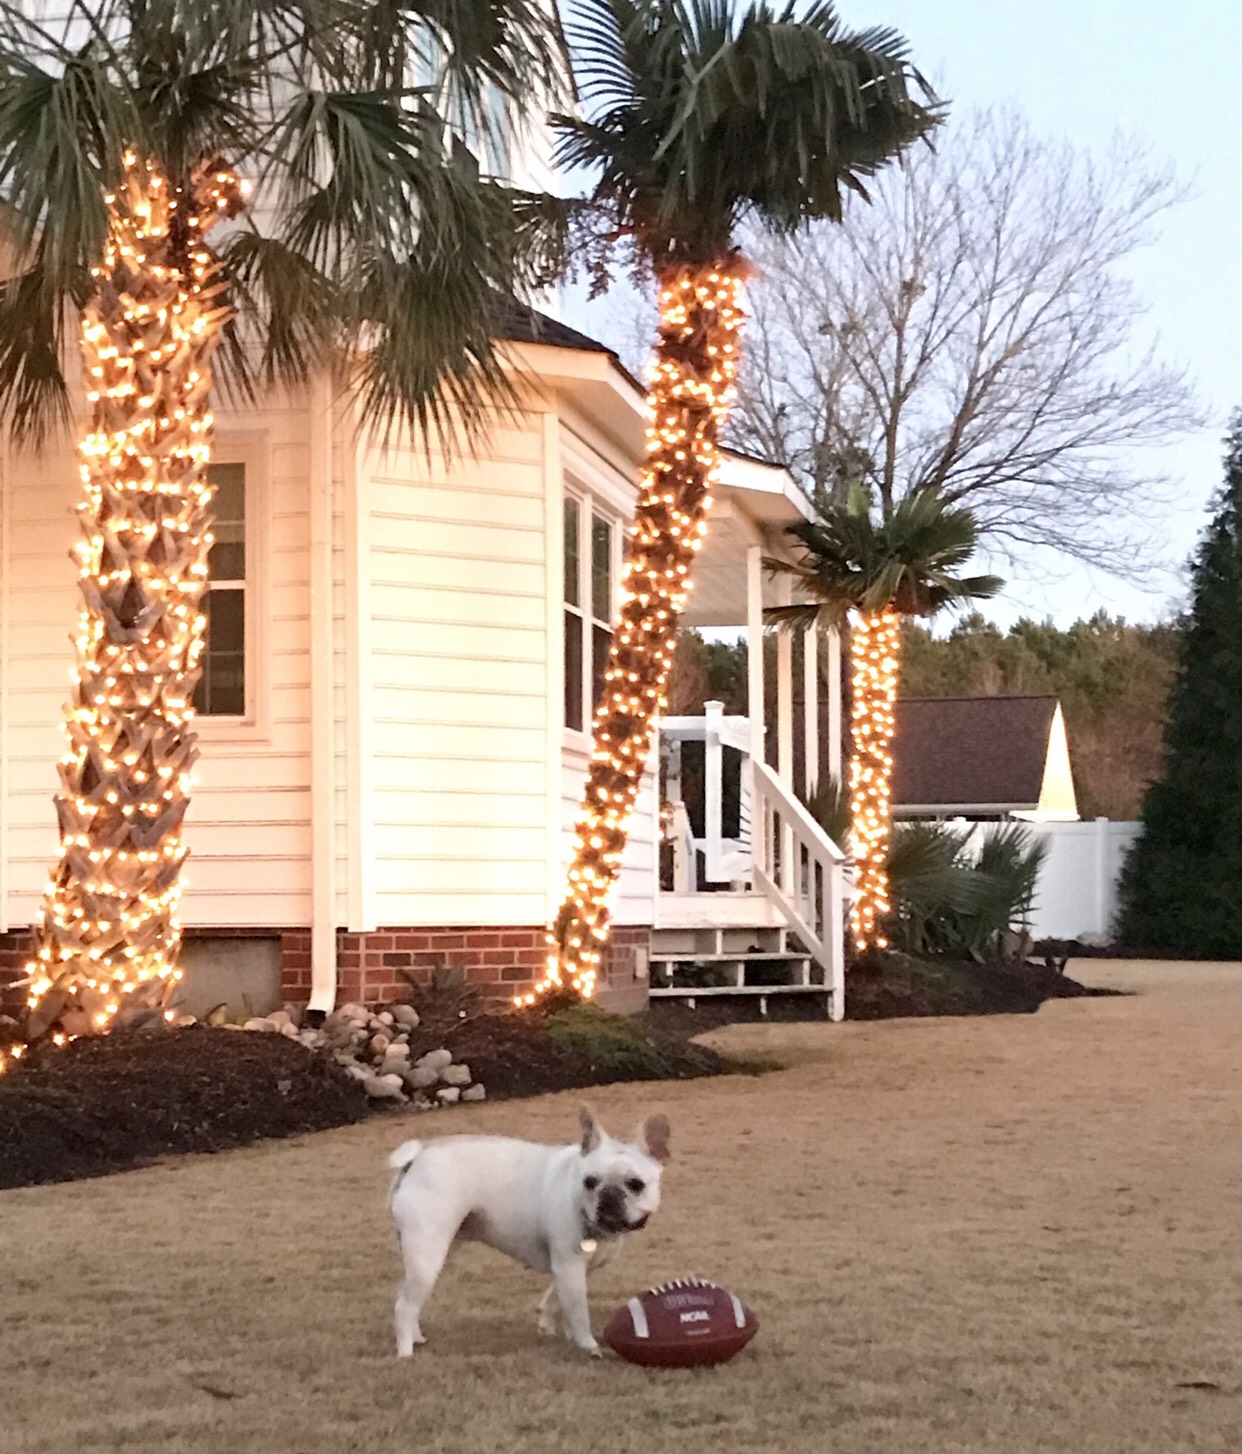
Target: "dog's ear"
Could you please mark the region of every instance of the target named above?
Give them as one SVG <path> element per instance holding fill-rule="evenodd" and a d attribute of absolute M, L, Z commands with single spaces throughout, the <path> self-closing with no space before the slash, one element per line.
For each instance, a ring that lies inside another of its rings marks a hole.
<path fill-rule="evenodd" d="M 667 1162 L 670 1157 L 670 1122 L 664 1114 L 656 1114 L 648 1117 L 640 1127 L 635 1141 L 654 1159 L 662 1163 Z"/>
<path fill-rule="evenodd" d="M 590 1107 L 584 1105 L 580 1108 L 581 1152 L 583 1156 L 589 1155 L 601 1144 L 602 1134 Z"/>

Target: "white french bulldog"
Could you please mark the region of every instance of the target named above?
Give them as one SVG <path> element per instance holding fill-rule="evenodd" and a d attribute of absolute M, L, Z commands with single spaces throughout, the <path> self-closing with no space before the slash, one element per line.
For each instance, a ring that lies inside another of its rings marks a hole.
<path fill-rule="evenodd" d="M 609 1138 L 584 1108 L 579 1143 L 557 1147 L 498 1137 L 451 1136 L 427 1142 L 407 1141 L 390 1156 L 388 1164 L 396 1172 L 389 1199 L 403 1265 L 403 1279 L 395 1302 L 397 1356 L 409 1357 L 424 1338 L 419 1317 L 456 1240 L 481 1241 L 539 1272 L 551 1272 L 552 1282 L 539 1304 L 539 1332 L 557 1333 L 557 1301 L 569 1338 L 580 1348 L 596 1356 L 601 1352 L 591 1330 L 587 1296 L 587 1272 L 609 1260 L 626 1234 L 641 1229 L 659 1206 L 661 1170 L 669 1155 L 669 1123 L 663 1115 L 648 1117 L 630 1143 Z"/>

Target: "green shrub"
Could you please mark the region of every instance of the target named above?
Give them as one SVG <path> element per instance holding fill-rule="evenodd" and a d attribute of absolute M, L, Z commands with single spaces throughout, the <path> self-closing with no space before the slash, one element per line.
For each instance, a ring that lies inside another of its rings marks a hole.
<path fill-rule="evenodd" d="M 980 961 L 1001 959 L 1005 932 L 1029 917 L 1034 890 L 1048 847 L 1021 823 L 1007 823 L 987 831 L 977 856 L 970 852 L 968 830 L 938 823 L 909 823 L 896 826 L 889 862 L 890 892 L 894 908 L 889 927 L 890 940 L 911 954 L 934 952 Z"/>
<path fill-rule="evenodd" d="M 545 1033 L 558 1048 L 574 1051 L 588 1057 L 598 1067 L 611 1072 L 659 1074 L 664 1067 L 665 1057 L 660 1049 L 648 1036 L 641 1024 L 629 1017 L 613 1014 L 591 1003 L 580 1003 L 557 1011 L 547 1019 Z"/>

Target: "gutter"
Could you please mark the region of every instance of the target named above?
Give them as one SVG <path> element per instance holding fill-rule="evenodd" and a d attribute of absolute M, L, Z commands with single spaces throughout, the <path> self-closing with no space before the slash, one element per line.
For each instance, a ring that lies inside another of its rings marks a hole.
<path fill-rule="evenodd" d="M 309 582 L 311 797 L 311 993 L 307 1012 L 321 1016 L 334 1010 L 337 994 L 334 736 L 333 445 L 332 430 L 333 396 L 331 375 L 322 369 L 313 377 L 308 390 L 310 459 L 308 512 L 310 541 Z"/>

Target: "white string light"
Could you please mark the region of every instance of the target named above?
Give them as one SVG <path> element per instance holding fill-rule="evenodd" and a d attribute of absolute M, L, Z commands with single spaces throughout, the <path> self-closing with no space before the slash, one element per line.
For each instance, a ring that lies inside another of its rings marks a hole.
<path fill-rule="evenodd" d="M 706 533 L 711 481 L 717 469 L 719 432 L 726 418 L 739 362 L 737 335 L 743 323 L 741 270 L 732 265 L 708 270 L 681 269 L 664 278 L 660 293 L 659 347 L 649 393 L 647 456 L 634 523 L 630 529 L 619 616 L 593 724 L 593 752 L 569 870 L 566 900 L 549 932 L 546 971 L 530 992 L 514 997 L 517 1005 L 531 1005 L 548 993 L 569 986 L 583 999 L 593 996 L 608 932 L 607 899 L 618 874 L 637 794 L 648 761 L 655 719 L 666 706 L 665 693 L 673 660 L 678 620 L 691 587 L 692 563 Z"/>
<path fill-rule="evenodd" d="M 182 974 L 178 968 L 180 873 L 187 851 L 180 835 L 196 754 L 193 701 L 206 627 L 200 607 L 208 576 L 213 488 L 204 474 L 211 455 L 210 358 L 227 315 L 219 269 L 203 238 L 215 221 L 238 210 L 249 187 L 225 167 L 203 171 L 181 192 L 171 186 L 159 167 L 130 153 L 123 188 L 107 197 L 111 231 L 82 320 L 83 371 L 92 425 L 79 446 L 82 536 L 74 550 L 83 601 L 57 799 L 62 855 L 45 892 L 29 976 L 28 1008 L 33 1014 L 52 991 L 59 992 L 57 1044 L 79 1033 L 105 1030 L 126 1007 L 161 1001 Z"/>
<path fill-rule="evenodd" d="M 849 785 L 853 855 L 857 866 L 857 894 L 851 909 L 851 930 L 857 950 L 888 948 L 881 926 L 890 913 L 888 862 L 891 839 L 891 786 L 894 761 L 892 752 L 899 673 L 900 616 L 894 609 L 861 614 L 851 630 L 851 746 Z"/>

